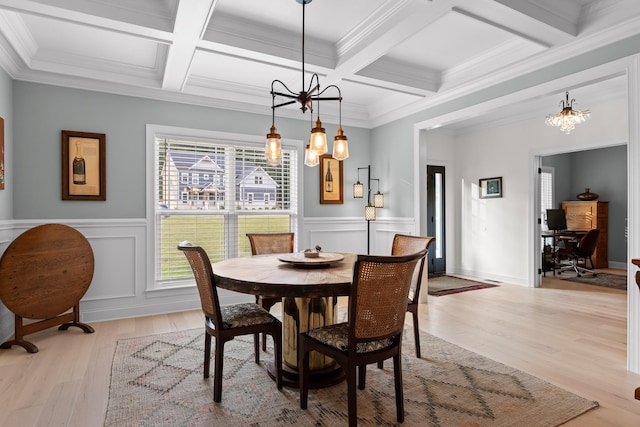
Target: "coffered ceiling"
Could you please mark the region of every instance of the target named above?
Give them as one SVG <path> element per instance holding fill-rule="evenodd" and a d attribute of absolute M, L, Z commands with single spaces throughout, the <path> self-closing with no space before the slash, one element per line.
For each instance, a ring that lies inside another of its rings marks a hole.
<path fill-rule="evenodd" d="M 0 65 L 15 79 L 232 109 L 271 115 L 271 82 L 278 78 L 296 93 L 303 89 L 301 68 L 302 52 L 302 6 L 295 0 L 0 0 Z M 640 32 L 640 0 L 314 0 L 305 7 L 305 86 L 309 86 L 309 73 L 319 73 L 321 86 L 339 85 L 343 98 L 343 124 L 372 127 L 550 64 L 570 56 Z M 301 118 L 301 112 L 295 106 L 279 109 L 277 115 Z M 334 105 L 323 106 L 323 120 L 335 121 L 337 113 Z M 559 94 L 554 94 L 550 106 L 556 106 Z"/>

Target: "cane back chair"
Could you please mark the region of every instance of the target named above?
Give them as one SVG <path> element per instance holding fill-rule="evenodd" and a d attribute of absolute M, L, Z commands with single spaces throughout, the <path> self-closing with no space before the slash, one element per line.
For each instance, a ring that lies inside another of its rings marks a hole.
<path fill-rule="evenodd" d="M 252 255 L 280 253 L 292 253 L 294 249 L 294 233 L 290 232 L 285 232 L 281 233 L 246 233 L 250 242 Z M 268 311 L 277 303 L 282 301 L 280 297 L 269 297 L 260 295 L 256 297 L 256 303 Z M 266 341 L 263 333 L 262 349 L 266 351 Z"/>
<path fill-rule="evenodd" d="M 233 340 L 236 336 L 254 334 L 254 341 L 255 363 L 259 363 L 260 359 L 259 342 L 259 332 L 271 335 L 274 341 L 274 362 L 276 374 L 276 384 L 278 389 L 282 389 L 282 327 L 281 322 L 266 310 L 254 303 L 245 303 L 226 306 L 220 306 L 211 264 L 209 257 L 204 249 L 186 242 L 181 242 L 177 248 L 184 253 L 192 269 L 196 282 L 205 319 L 204 378 L 208 378 L 210 369 L 211 337 L 215 337 L 213 401 L 221 402 L 224 352 L 225 341 Z"/>
<path fill-rule="evenodd" d="M 299 334 L 298 349 L 300 405 L 303 410 L 307 408 L 309 381 L 309 352 L 317 351 L 334 359 L 346 373 L 348 393 L 348 414 L 350 426 L 357 426 L 356 375 L 358 380 L 358 387 L 364 390 L 366 377 L 366 365 L 393 358 L 396 405 L 396 415 L 398 422 L 403 422 L 404 416 L 401 357 L 402 337 L 410 287 L 416 265 L 426 256 L 427 248 L 409 255 L 399 256 L 386 256 L 358 255 L 355 261 L 352 286 L 349 296 L 348 322 L 317 328 Z"/>

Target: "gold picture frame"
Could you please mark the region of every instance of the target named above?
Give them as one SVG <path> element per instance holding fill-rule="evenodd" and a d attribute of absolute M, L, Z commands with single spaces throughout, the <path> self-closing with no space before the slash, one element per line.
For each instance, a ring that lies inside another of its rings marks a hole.
<path fill-rule="evenodd" d="M 502 177 L 495 177 L 493 178 L 485 178 L 479 180 L 479 198 L 483 199 L 490 198 L 501 198 L 503 192 Z"/>
<path fill-rule="evenodd" d="M 344 204 L 343 181 L 343 162 L 335 159 L 330 154 L 320 155 L 319 161 L 320 169 L 320 204 Z"/>
<path fill-rule="evenodd" d="M 62 146 L 62 200 L 106 201 L 106 134 L 62 130 L 61 134 Z"/>

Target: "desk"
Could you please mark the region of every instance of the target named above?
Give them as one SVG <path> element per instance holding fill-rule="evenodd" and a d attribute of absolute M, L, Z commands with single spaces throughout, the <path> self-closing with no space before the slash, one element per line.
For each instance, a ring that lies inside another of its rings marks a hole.
<path fill-rule="evenodd" d="M 282 297 L 283 349 L 283 384 L 298 387 L 297 350 L 298 333 L 319 327 L 337 323 L 337 296 L 349 295 L 352 280 L 355 255 L 345 254 L 344 259 L 329 266 L 308 267 L 280 262 L 278 258 L 281 254 L 266 254 L 228 259 L 212 264 L 214 278 L 218 287 L 247 294 Z M 312 387 L 326 387 L 344 380 L 344 375 L 336 362 L 325 356 L 313 353 L 310 362 Z"/>
<path fill-rule="evenodd" d="M 552 264 L 553 275 L 555 276 L 556 270 L 558 266 L 556 254 L 556 248 L 558 239 L 565 238 L 579 238 L 583 236 L 587 233 L 587 230 L 564 230 L 562 231 L 548 231 L 542 232 L 541 236 L 544 240 L 544 245 L 546 248 L 546 243 L 547 239 L 552 239 L 551 251 L 553 263 Z M 546 253 L 543 246 L 542 270 L 544 275 L 546 274 L 545 265 L 545 257 Z"/>

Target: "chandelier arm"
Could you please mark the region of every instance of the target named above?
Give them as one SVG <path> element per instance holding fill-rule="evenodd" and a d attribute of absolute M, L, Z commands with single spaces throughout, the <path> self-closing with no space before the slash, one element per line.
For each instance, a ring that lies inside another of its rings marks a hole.
<path fill-rule="evenodd" d="M 332 98 L 335 99 L 341 99 L 342 97 L 340 88 L 336 85 L 328 85 L 320 92 L 319 92 L 317 96 L 320 96 L 326 91 L 330 88 L 333 88 L 337 90 L 338 92 L 338 98 Z"/>
<path fill-rule="evenodd" d="M 312 99 L 314 101 L 340 101 L 343 99 L 340 97 L 322 97 L 316 96 L 309 99 Z"/>
<path fill-rule="evenodd" d="M 315 73 L 314 73 L 311 78 L 309 86 L 307 90 L 307 95 L 309 96 L 313 93 L 319 90 L 320 86 L 319 80 L 319 76 Z M 314 78 L 315 80 L 315 87 L 313 84 Z"/>
<path fill-rule="evenodd" d="M 280 93 L 275 91 L 274 87 L 275 83 L 279 83 L 282 87 L 292 95 L 297 97 L 297 94 L 291 90 L 280 80 L 277 79 L 272 81 L 271 86 L 271 91 L 272 95 L 276 94 L 280 96 L 291 96 L 286 94 Z"/>
<path fill-rule="evenodd" d="M 296 100 L 293 100 L 286 102 L 275 105 L 272 106 L 272 109 L 275 110 L 277 108 L 288 105 L 293 104 L 298 101 Z"/>
<path fill-rule="evenodd" d="M 272 92 L 272 95 L 275 96 L 279 96 L 292 99 L 296 99 L 298 98 L 298 94 L 290 94 L 279 92 Z"/>

